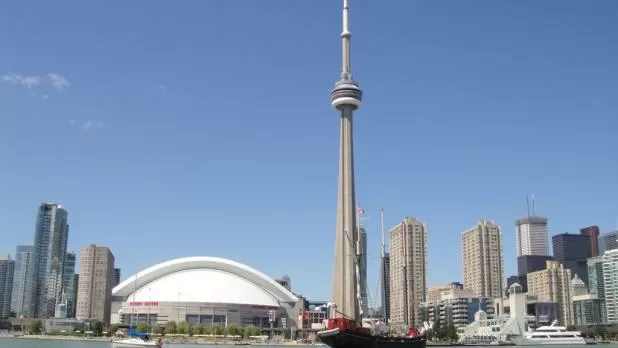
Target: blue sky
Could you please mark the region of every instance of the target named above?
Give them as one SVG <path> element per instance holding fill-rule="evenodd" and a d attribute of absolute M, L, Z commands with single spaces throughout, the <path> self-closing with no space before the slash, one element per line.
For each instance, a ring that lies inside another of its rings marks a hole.
<path fill-rule="evenodd" d="M 91 242 L 111 247 L 125 278 L 135 271 L 172 258 L 197 255 L 220 256 L 244 262 L 272 276 L 291 275 L 294 290 L 317 299 L 329 299 L 331 291 L 338 155 L 338 114 L 329 107 L 329 93 L 340 72 L 340 1 L 180 1 L 53 2 L 41 1 L 4 2 L 0 17 L 0 135 L 0 211 L 2 251 L 14 253 L 15 245 L 32 243 L 36 208 L 43 201 L 59 201 L 67 207 L 71 226 L 69 249 L 75 251 Z M 375 298 L 378 284 L 379 208 L 385 208 L 387 228 L 409 215 L 425 220 L 429 231 L 429 283 L 461 280 L 460 232 L 483 218 L 494 220 L 504 228 L 506 276 L 515 272 L 514 220 L 525 213 L 525 195 L 536 194 L 538 212 L 550 218 L 550 234 L 576 231 L 581 227 L 596 223 L 604 232 L 615 228 L 618 214 L 616 139 L 618 132 L 618 1 L 548 1 L 351 1 L 353 72 L 365 92 L 365 105 L 356 115 L 357 198 L 367 213 L 370 245 L 369 290 Z"/>

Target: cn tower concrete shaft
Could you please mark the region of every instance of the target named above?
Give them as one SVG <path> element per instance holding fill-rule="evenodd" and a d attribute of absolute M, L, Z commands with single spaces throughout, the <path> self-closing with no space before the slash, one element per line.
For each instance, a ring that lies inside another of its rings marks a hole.
<path fill-rule="evenodd" d="M 358 260 L 357 256 L 358 246 L 358 235 L 356 219 L 356 205 L 354 171 L 353 131 L 353 111 L 360 107 L 362 98 L 362 92 L 357 84 L 352 78 L 350 66 L 350 42 L 351 34 L 349 30 L 349 13 L 348 0 L 343 0 L 343 29 L 341 34 L 342 42 L 342 69 L 341 78 L 331 93 L 331 105 L 340 112 L 340 148 L 337 217 L 335 248 L 335 256 L 333 301 L 336 306 L 335 317 L 345 317 L 360 322 L 360 317 Z"/>

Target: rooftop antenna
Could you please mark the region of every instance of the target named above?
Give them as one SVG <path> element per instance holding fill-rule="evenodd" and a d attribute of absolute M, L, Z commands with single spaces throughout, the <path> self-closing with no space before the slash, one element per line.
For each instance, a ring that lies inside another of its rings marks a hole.
<path fill-rule="evenodd" d="M 534 194 L 532 194 L 532 212 L 533 216 L 536 216 L 535 203 Z"/>
<path fill-rule="evenodd" d="M 530 205 L 529 196 L 526 196 L 526 203 L 527 213 L 527 217 L 531 216 L 530 215 Z"/>

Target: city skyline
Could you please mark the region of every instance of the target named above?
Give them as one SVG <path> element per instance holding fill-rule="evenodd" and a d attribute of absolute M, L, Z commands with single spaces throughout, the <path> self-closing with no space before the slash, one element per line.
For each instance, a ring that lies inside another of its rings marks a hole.
<path fill-rule="evenodd" d="M 65 254 L 66 260 L 63 270 L 63 275 L 61 280 L 63 289 L 70 292 L 65 294 L 67 301 L 68 313 L 75 312 L 75 305 L 77 294 L 77 281 L 79 262 L 79 254 L 68 250 Z M 376 288 L 381 289 L 376 292 L 371 290 L 366 280 L 365 284 L 361 284 L 361 295 L 363 299 L 362 303 L 363 311 L 370 308 L 375 309 L 383 305 L 384 299 L 382 294 L 381 275 L 382 271 L 378 268 L 377 284 Z M 20 260 L 26 250 L 31 254 L 28 257 L 30 262 L 34 262 L 34 246 L 30 245 L 17 245 L 15 249 L 16 253 L 5 253 L 8 255 L 14 255 L 16 260 L 15 273 L 17 279 Z M 360 232 L 359 237 L 362 245 L 361 249 L 366 251 L 366 245 L 367 231 L 360 221 L 366 219 L 372 219 L 368 217 L 360 217 L 366 214 L 365 210 L 361 208 L 357 208 L 359 217 L 357 219 Z M 579 239 L 584 236 L 582 230 L 593 228 L 598 229 L 596 225 L 574 229 L 574 232 L 560 233 L 548 236 L 548 245 L 549 239 L 553 239 L 555 244 L 555 238 L 564 235 L 571 236 Z M 512 271 L 504 269 L 503 273 L 503 287 L 508 288 L 508 282 L 510 277 L 519 273 L 518 261 L 519 257 L 514 262 L 515 269 Z M 366 275 L 367 270 L 366 265 L 368 255 L 372 253 L 369 249 L 367 253 L 361 254 L 362 259 L 361 264 L 361 279 L 371 279 L 374 275 Z M 603 246 L 601 252 L 606 247 L 602 242 L 605 239 L 610 239 L 618 232 L 614 230 L 604 232 L 602 230 L 598 236 L 598 244 Z M 113 276 L 113 283 L 126 279 L 121 277 L 121 267 L 117 267 L 112 270 Z M 384 250 L 380 244 L 380 253 L 384 252 L 388 259 L 391 251 L 389 238 L 385 238 Z M 519 234 L 519 221 L 530 218 L 537 219 L 540 218 L 535 216 L 516 220 L 515 240 Z M 453 283 L 463 282 L 464 277 L 463 273 L 447 281 Z M 65 212 L 64 206 L 56 202 L 52 203 L 44 202 L 40 206 L 51 205 L 57 206 Z M 426 289 L 435 286 L 440 286 L 440 283 L 426 282 Z M 14 292 L 11 307 L 12 312 L 17 300 Z M 554 258 L 554 248 L 550 247 L 549 260 Z M 618 248 L 618 242 L 606 246 L 611 249 Z M 33 301 L 26 295 L 22 302 Z M 400 223 L 389 228 L 389 231 L 401 225 Z M 459 255 L 464 255 L 461 246 L 458 251 Z M 500 229 L 500 234 L 504 235 L 500 224 L 496 224 Z M 405 217 L 404 221 L 410 219 L 416 221 L 416 218 Z M 493 221 L 485 220 L 480 220 L 481 222 L 486 221 L 493 224 Z M 423 221 L 423 230 L 427 233 L 425 225 Z M 506 259 L 504 264 L 514 261 Z M 379 268 L 382 261 L 378 260 Z M 384 208 L 379 211 L 384 214 Z M 541 255 L 527 255 L 536 257 Z M 586 281 L 587 287 L 587 277 L 583 277 Z M 68 272 L 66 266 L 70 267 Z M 470 230 L 466 228 L 464 232 Z M 427 275 L 432 273 L 427 271 Z M 12 288 L 17 288 L 14 284 Z M 31 277 L 28 281 L 32 282 Z M 375 260 L 377 257 L 371 257 Z M 462 267 L 465 263 L 461 263 Z"/>
<path fill-rule="evenodd" d="M 71 213 L 70 251 L 92 243 L 109 246 L 126 275 L 161 261 L 187 255 L 226 256 L 274 275 L 289 273 L 295 280 L 295 289 L 314 298 L 329 298 L 331 291 L 318 280 L 330 278 L 334 221 L 339 120 L 328 107 L 327 91 L 336 80 L 340 65 L 339 2 L 322 1 L 284 5 L 276 2 L 243 4 L 199 2 L 181 7 L 161 3 L 145 9 L 137 3 L 67 6 L 42 3 L 34 14 L 27 3 L 15 2 L 7 6 L 7 24 L 16 33 L 2 37 L 7 54 L 0 56 L 0 137 L 6 141 L 0 155 L 7 170 L 0 172 L 0 217 L 7 247 L 31 244 L 34 206 L 45 200 L 61 202 Z M 373 2 L 353 2 L 354 34 L 363 39 L 353 44 L 355 73 L 368 97 L 356 116 L 357 198 L 371 219 L 364 221 L 368 240 L 368 289 L 374 300 L 379 271 L 379 208 L 385 208 L 385 226 L 393 226 L 405 216 L 414 216 L 428 224 L 429 284 L 461 280 L 457 248 L 460 232 L 481 218 L 500 223 L 504 234 L 505 275 L 515 274 L 514 220 L 525 215 L 525 196 L 534 192 L 540 213 L 549 218 L 549 234 L 572 232 L 595 223 L 604 232 L 616 228 L 618 188 L 614 184 L 618 164 L 611 161 L 618 102 L 609 92 L 618 89 L 615 1 L 442 2 L 394 0 L 396 9 Z M 274 258 L 266 256 L 277 240 L 286 242 Z M 591 181 L 580 168 L 600 168 Z M 251 222 L 251 228 L 233 228 L 239 220 Z M 306 267 L 307 259 L 305 245 L 311 249 L 312 267 Z M 238 248 L 238 240 L 252 248 Z M 451 244 L 444 253 L 443 240 Z"/>

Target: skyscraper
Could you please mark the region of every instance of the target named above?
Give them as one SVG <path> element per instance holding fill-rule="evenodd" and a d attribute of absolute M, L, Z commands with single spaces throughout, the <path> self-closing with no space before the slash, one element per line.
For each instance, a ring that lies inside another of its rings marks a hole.
<path fill-rule="evenodd" d="M 81 249 L 80 254 L 80 266 L 76 313 L 76 319 L 97 319 L 105 324 L 109 324 L 111 313 L 111 297 L 113 285 L 115 281 L 114 276 L 114 257 L 109 248 L 90 245 Z"/>
<path fill-rule="evenodd" d="M 588 236 L 590 239 L 590 245 L 591 257 L 595 257 L 599 256 L 599 237 L 600 231 L 598 226 L 594 225 L 583 228 L 581 229 L 580 230 L 580 234 Z"/>
<path fill-rule="evenodd" d="M 9 254 L 0 254 L 0 320 L 4 321 L 9 317 L 10 311 L 12 293 L 14 270 L 15 265 L 13 260 L 11 260 Z"/>
<path fill-rule="evenodd" d="M 381 258 L 381 300 L 382 314 L 386 323 L 390 322 L 391 313 L 390 310 L 390 298 L 391 294 L 390 289 L 390 253 L 384 253 Z"/>
<path fill-rule="evenodd" d="M 602 257 L 603 261 L 603 280 L 605 300 L 607 320 L 610 323 L 618 323 L 618 249 L 615 249 L 606 251 Z"/>
<path fill-rule="evenodd" d="M 563 233 L 552 236 L 552 243 L 553 247 L 554 259 L 564 266 L 566 268 L 571 270 L 572 275 L 577 274 L 584 282 L 588 287 L 588 274 L 587 259 L 591 257 L 590 237 L 586 235 Z"/>
<path fill-rule="evenodd" d="M 617 249 L 618 249 L 618 230 L 613 231 L 609 232 L 603 234 L 599 236 L 599 255 L 603 255 L 606 251 Z"/>
<path fill-rule="evenodd" d="M 552 256 L 540 255 L 524 255 L 517 257 L 518 283 L 522 286 L 522 290 L 527 293 L 527 274 L 533 272 L 546 269 L 546 262 L 552 259 Z"/>
<path fill-rule="evenodd" d="M 119 268 L 114 268 L 114 287 L 120 284 L 121 276 L 121 269 Z"/>
<path fill-rule="evenodd" d="M 390 316 L 392 324 L 402 324 L 417 327 L 422 324 L 421 309 L 421 303 L 425 302 L 428 284 L 427 263 L 427 229 L 423 222 L 415 218 L 405 217 L 402 222 L 390 229 Z"/>
<path fill-rule="evenodd" d="M 517 256 L 531 255 L 549 256 L 548 231 L 548 221 L 546 217 L 529 216 L 516 220 L 516 234 Z"/>
<path fill-rule="evenodd" d="M 75 290 L 74 290 L 77 285 L 75 281 L 76 254 L 72 252 L 66 254 L 65 264 L 64 269 L 63 284 L 64 298 L 66 301 L 66 313 L 67 317 L 71 318 L 75 318 L 75 303 L 76 299 L 74 296 Z"/>
<path fill-rule="evenodd" d="M 353 80 L 350 65 L 350 42 L 351 34 L 349 28 L 349 10 L 348 1 L 344 0 L 343 12 L 342 49 L 342 68 L 341 77 L 331 92 L 331 105 L 339 112 L 340 120 L 340 146 L 337 215 L 335 246 L 335 257 L 333 285 L 333 301 L 337 307 L 335 318 L 344 318 L 357 322 L 361 322 L 360 306 L 356 297 L 359 280 L 357 274 L 358 265 L 356 247 L 358 240 L 354 171 L 353 130 L 353 112 L 361 106 L 362 92 L 357 83 Z"/>
<path fill-rule="evenodd" d="M 32 276 L 34 316 L 44 318 L 53 317 L 55 312 L 55 306 L 62 293 L 63 278 L 69 228 L 67 211 L 60 205 L 56 203 L 44 203 L 39 206 L 37 217 L 34 242 L 34 271 Z"/>
<path fill-rule="evenodd" d="M 17 246 L 16 252 L 12 291 L 11 309 L 17 317 L 32 317 L 32 296 L 33 292 L 32 281 L 33 262 L 34 246 L 25 246 Z"/>
<path fill-rule="evenodd" d="M 503 245 L 502 234 L 500 227 L 492 221 L 486 220 L 480 220 L 476 226 L 466 230 L 462 234 L 462 245 L 463 281 L 464 289 L 468 289 L 473 291 L 475 296 L 493 298 L 500 298 L 503 296 L 504 268 Z"/>

